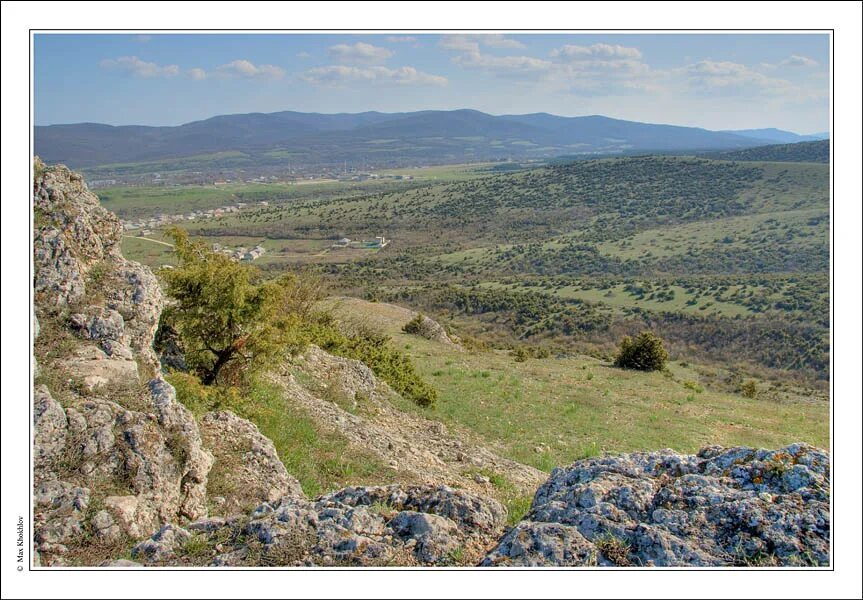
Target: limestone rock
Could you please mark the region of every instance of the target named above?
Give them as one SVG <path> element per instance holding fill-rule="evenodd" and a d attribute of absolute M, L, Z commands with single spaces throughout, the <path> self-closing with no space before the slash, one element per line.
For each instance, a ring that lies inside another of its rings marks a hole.
<path fill-rule="evenodd" d="M 304 354 L 305 368 L 316 374 L 319 381 L 324 382 L 329 386 L 334 386 L 347 396 L 354 398 L 359 394 L 368 396 L 375 392 L 378 382 L 374 374 L 368 366 L 357 360 L 335 356 L 324 351 L 312 344 Z"/>
<path fill-rule="evenodd" d="M 36 316 L 41 329 L 49 322 L 56 336 L 62 328 L 72 334 L 67 340 L 76 341 L 66 354 L 49 360 L 39 368 L 69 376 L 70 384 L 59 403 L 44 384 L 34 389 L 34 499 L 34 536 L 41 564 L 59 564 L 69 549 L 91 536 L 101 543 L 115 543 L 127 536 L 140 539 L 165 522 L 206 516 L 206 484 L 213 457 L 204 448 L 194 416 L 177 401 L 174 389 L 158 376 L 145 387 L 140 379 L 157 370 L 158 362 L 151 346 L 164 300 L 155 277 L 149 269 L 120 255 L 121 224 L 114 215 L 102 208 L 97 197 L 89 191 L 80 176 L 61 166 L 47 167 L 36 158 L 34 251 Z M 92 500 L 98 508 L 86 512 Z"/>
<path fill-rule="evenodd" d="M 412 511 L 402 511 L 396 515 L 389 524 L 397 536 L 403 540 L 410 539 L 416 542 L 415 551 L 419 562 L 433 564 L 439 562 L 458 547 L 457 525 L 450 519 L 433 514 L 423 513 Z"/>
<path fill-rule="evenodd" d="M 297 479 L 288 473 L 278 456 L 272 442 L 261 434 L 256 425 L 227 410 L 205 414 L 199 424 L 204 445 L 213 453 L 214 461 L 210 477 L 218 481 L 224 500 L 218 508 L 219 513 L 228 515 L 247 510 L 264 502 L 274 502 L 283 497 L 305 497 Z"/>
<path fill-rule="evenodd" d="M 72 328 L 86 334 L 87 339 L 113 340 L 128 346 L 148 365 L 155 369 L 159 365 L 151 346 L 164 300 L 156 279 L 148 268 L 125 259 L 120 253 L 122 227 L 118 218 L 100 205 L 98 197 L 88 189 L 80 175 L 62 166 L 46 167 L 37 157 L 35 161 L 34 206 L 36 217 L 34 236 L 34 289 L 37 313 L 84 304 L 89 307 L 86 312 L 73 315 Z"/>
<path fill-rule="evenodd" d="M 406 332 L 418 335 L 426 339 L 446 345 L 453 349 L 460 351 L 464 351 L 461 341 L 458 337 L 451 335 L 436 321 L 425 315 L 415 315 L 414 319 L 408 322 L 405 328 Z"/>
<path fill-rule="evenodd" d="M 60 452 L 65 448 L 68 425 L 67 416 L 61 405 L 52 397 L 46 386 L 40 385 L 34 389 L 34 464 L 36 474 L 40 476 L 43 472 L 42 468 L 48 458 Z"/>
<path fill-rule="evenodd" d="M 173 388 L 158 379 L 153 385 L 153 415 L 128 410 L 110 401 L 99 399 L 80 401 L 65 420 L 61 408 L 46 395 L 40 395 L 39 407 L 47 407 L 37 414 L 37 440 L 47 440 L 40 446 L 35 479 L 44 483 L 36 488 L 37 539 L 57 543 L 66 542 L 74 533 L 82 533 L 87 526 L 99 538 L 117 540 L 122 533 L 136 539 L 146 535 L 161 523 L 182 517 L 194 519 L 206 515 L 206 475 L 213 459 L 204 449 L 193 416 L 172 397 Z M 128 494 L 103 496 L 104 514 L 98 513 L 98 519 L 84 524 L 83 514 L 90 491 L 72 482 L 91 482 L 114 489 L 126 489 Z"/>
<path fill-rule="evenodd" d="M 454 564 L 455 556 L 479 557 L 502 531 L 505 512 L 498 503 L 443 486 L 388 486 L 372 488 L 347 488 L 312 501 L 296 497 L 260 505 L 246 518 L 210 519 L 195 521 L 187 529 L 204 538 L 207 546 L 216 549 L 217 554 L 204 563 L 213 566 L 349 566 L 438 565 Z M 165 541 L 166 535 L 161 529 L 149 540 L 137 546 L 133 556 L 151 565 L 172 564 L 188 559 L 174 540 Z"/>
<path fill-rule="evenodd" d="M 94 392 L 100 388 L 126 384 L 139 380 L 138 364 L 129 353 L 120 354 L 110 357 L 98 347 L 85 345 L 77 348 L 72 352 L 71 356 L 58 362 L 58 366 L 64 370 L 71 376 L 81 381 L 83 388 L 88 392 Z"/>
<path fill-rule="evenodd" d="M 191 533 L 184 529 L 175 525 L 167 524 L 150 538 L 139 543 L 132 550 L 132 558 L 138 559 L 148 562 L 162 562 L 173 558 L 177 549 L 186 541 L 191 537 Z"/>
<path fill-rule="evenodd" d="M 554 470 L 549 480 L 538 489 L 528 516 L 507 534 L 485 558 L 482 565 L 536 566 L 541 565 L 566 566 L 589 565 L 684 566 L 829 565 L 829 460 L 825 452 L 804 444 L 796 444 L 774 451 L 741 447 L 729 448 L 707 447 L 695 456 L 677 454 L 671 451 L 610 456 L 580 461 L 567 468 Z"/>
<path fill-rule="evenodd" d="M 433 486 L 409 486 L 391 485 L 389 486 L 370 486 L 348 487 L 331 494 L 329 498 L 349 506 L 385 505 L 399 511 L 408 510 L 445 517 L 457 524 L 460 529 L 468 533 L 492 536 L 503 529 L 506 519 L 506 511 L 497 501 L 443 485 Z"/>

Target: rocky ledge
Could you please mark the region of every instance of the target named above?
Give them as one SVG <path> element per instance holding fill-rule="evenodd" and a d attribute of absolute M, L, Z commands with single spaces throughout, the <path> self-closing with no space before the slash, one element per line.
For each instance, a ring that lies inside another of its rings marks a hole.
<path fill-rule="evenodd" d="M 539 488 L 527 517 L 505 535 L 480 564 L 487 566 L 808 566 L 830 564 L 829 458 L 825 452 L 802 443 L 773 451 L 739 447 L 732 448 L 706 447 L 694 456 L 667 451 L 611 456 L 581 461 L 569 467 L 555 469 L 548 481 Z"/>
<path fill-rule="evenodd" d="M 503 530 L 506 512 L 498 502 L 444 486 L 392 486 L 381 487 L 349 487 L 311 501 L 295 497 L 259 505 L 250 515 L 202 519 L 181 527 L 170 523 L 132 549 L 132 558 L 144 565 L 252 566 L 419 566 L 475 564 Z"/>

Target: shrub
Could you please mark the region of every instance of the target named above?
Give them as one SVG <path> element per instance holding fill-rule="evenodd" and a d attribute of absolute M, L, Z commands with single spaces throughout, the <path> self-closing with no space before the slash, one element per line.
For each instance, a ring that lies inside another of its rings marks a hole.
<path fill-rule="evenodd" d="M 668 356 L 661 339 L 650 332 L 645 331 L 641 333 L 634 339 L 627 336 L 622 341 L 619 352 L 615 360 L 615 366 L 623 368 L 645 371 L 655 371 L 664 369 Z"/>
<path fill-rule="evenodd" d="M 628 566 L 632 564 L 629 558 L 630 544 L 626 540 L 617 537 L 609 533 L 607 533 L 595 539 L 595 546 L 604 557 L 617 566 Z"/>
<path fill-rule="evenodd" d="M 426 329 L 424 321 L 424 314 L 418 313 L 415 317 L 405 324 L 402 330 L 404 333 L 422 336 L 426 336 Z"/>
<path fill-rule="evenodd" d="M 303 327 L 302 340 L 308 343 L 313 343 L 330 353 L 363 362 L 379 377 L 405 398 L 423 407 L 432 406 L 437 398 L 437 391 L 420 377 L 409 357 L 394 346 L 388 336 L 362 329 L 349 333 L 342 332 L 328 315 L 318 315 L 317 318 L 306 322 Z"/>
<path fill-rule="evenodd" d="M 740 393 L 744 396 L 751 399 L 755 399 L 758 395 L 758 389 L 756 384 L 753 380 L 749 380 L 742 384 L 740 389 Z"/>

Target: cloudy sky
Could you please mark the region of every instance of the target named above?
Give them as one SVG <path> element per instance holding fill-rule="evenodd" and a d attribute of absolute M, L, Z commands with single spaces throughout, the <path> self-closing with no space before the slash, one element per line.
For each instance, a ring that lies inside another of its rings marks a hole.
<path fill-rule="evenodd" d="M 809 134 L 829 129 L 829 38 L 823 34 L 483 34 L 380 34 L 376 35 L 318 34 L 150 34 L 37 34 L 34 38 L 34 102 L 36 124 L 95 122 L 114 124 L 175 125 L 220 114 L 290 110 L 310 112 L 345 112 L 472 108 L 495 114 L 546 112 L 569 116 L 599 114 L 622 119 L 723 129 L 776 127 Z"/>

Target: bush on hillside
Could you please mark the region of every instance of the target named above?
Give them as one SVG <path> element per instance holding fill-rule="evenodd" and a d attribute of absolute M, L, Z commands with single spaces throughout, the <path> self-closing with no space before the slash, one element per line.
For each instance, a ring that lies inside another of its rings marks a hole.
<path fill-rule="evenodd" d="M 646 371 L 656 371 L 664 369 L 668 356 L 661 339 L 652 333 L 645 330 L 633 339 L 627 336 L 622 340 L 619 351 L 614 364 L 618 367 Z"/>
<path fill-rule="evenodd" d="M 756 382 L 749 380 L 742 384 L 739 390 L 741 394 L 747 398 L 753 399 L 757 398 L 758 394 L 758 388 Z"/>
<path fill-rule="evenodd" d="M 336 355 L 357 360 L 365 364 L 379 377 L 405 398 L 423 407 L 432 406 L 437 398 L 437 390 L 424 381 L 416 371 L 409 357 L 395 348 L 388 336 L 361 329 L 347 333 L 339 329 L 329 315 L 318 315 L 316 320 L 307 322 L 304 328 L 304 339 L 309 343 L 314 343 L 326 351 Z"/>
<path fill-rule="evenodd" d="M 167 293 L 174 301 L 163 313 L 163 321 L 176 332 L 184 351 L 185 364 L 208 386 L 218 382 L 235 383 L 249 371 L 258 370 L 271 366 L 288 350 L 297 346 L 301 341 L 298 337 L 299 327 L 317 298 L 316 288 L 291 275 L 261 282 L 257 269 L 212 251 L 205 243 L 191 240 L 186 231 L 176 227 L 168 231 L 173 240 L 178 263 L 176 268 L 161 270 Z"/>
<path fill-rule="evenodd" d="M 426 323 L 424 315 L 422 313 L 418 313 L 415 317 L 405 324 L 402 330 L 405 333 L 414 335 L 418 335 L 422 337 L 430 337 L 430 332 Z"/>

